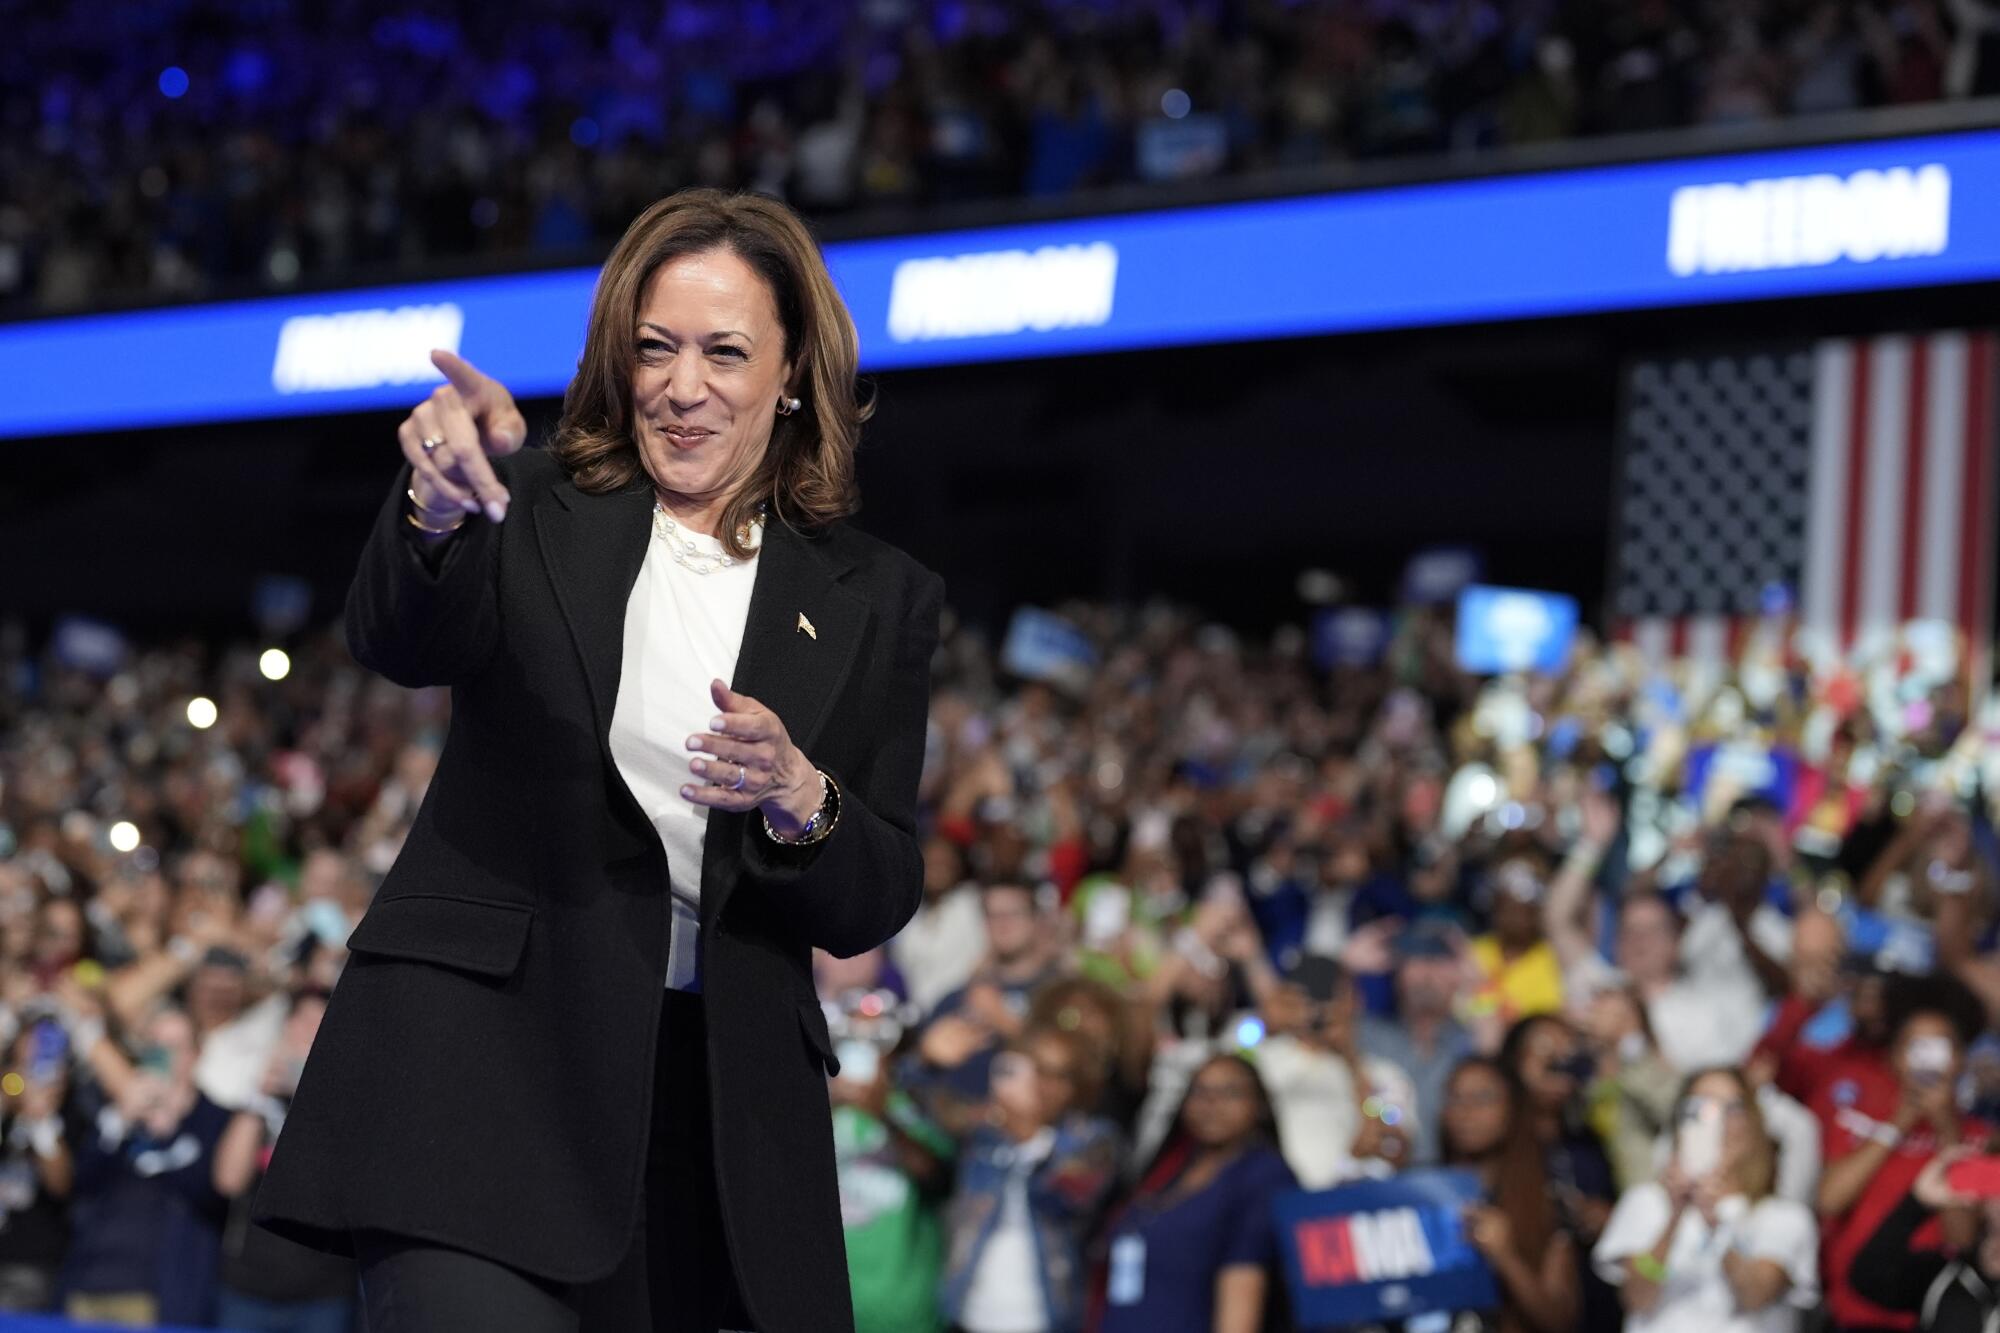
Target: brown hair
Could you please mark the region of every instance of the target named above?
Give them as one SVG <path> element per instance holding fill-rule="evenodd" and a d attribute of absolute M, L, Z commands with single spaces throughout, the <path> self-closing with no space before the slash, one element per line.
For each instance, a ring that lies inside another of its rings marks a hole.
<path fill-rule="evenodd" d="M 1091 1043 L 1078 1032 L 1050 1023 L 1029 1022 L 1005 1045 L 1005 1049 L 1032 1056 L 1032 1048 L 1040 1042 L 1053 1042 L 1064 1047 L 1070 1063 L 1072 1093 L 1068 1113 L 1093 1113 L 1102 1094 L 1103 1072 L 1099 1054 Z"/>
<path fill-rule="evenodd" d="M 1529 1263 L 1537 1263 L 1557 1231 L 1557 1218 L 1551 1198 L 1542 1150 L 1534 1135 L 1528 1093 L 1513 1068 L 1496 1057 L 1467 1056 L 1453 1068 L 1446 1082 L 1446 1097 L 1467 1072 L 1477 1069 L 1498 1078 L 1505 1092 L 1507 1126 L 1498 1143 L 1488 1153 L 1477 1158 L 1454 1141 L 1447 1121 L 1439 1122 L 1440 1158 L 1445 1164 L 1487 1168 L 1488 1193 L 1491 1203 L 1510 1218 L 1515 1252 Z"/>
<path fill-rule="evenodd" d="M 644 472 L 632 428 L 632 383 L 637 360 L 637 316 L 646 285 L 661 265 L 684 256 L 726 249 L 745 261 L 769 285 L 785 335 L 785 356 L 794 366 L 801 409 L 777 417 L 765 456 L 747 485 L 728 501 L 717 531 L 718 540 L 737 559 L 750 554 L 735 532 L 766 499 L 774 515 L 794 528 L 817 527 L 852 513 L 860 506 L 853 465 L 861 427 L 874 411 L 857 393 L 858 343 L 856 329 L 805 223 L 787 205 L 766 196 L 701 187 L 681 190 L 652 204 L 633 221 L 606 261 L 595 284 L 583 354 L 564 398 L 563 414 L 549 448 L 581 492 L 600 494 L 628 488 Z"/>

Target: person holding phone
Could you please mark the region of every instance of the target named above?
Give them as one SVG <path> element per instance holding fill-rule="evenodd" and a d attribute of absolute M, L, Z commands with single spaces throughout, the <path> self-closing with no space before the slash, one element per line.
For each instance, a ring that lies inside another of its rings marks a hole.
<path fill-rule="evenodd" d="M 953 1141 L 892 1078 L 893 1052 L 915 1040 L 907 1022 L 913 1007 L 889 982 L 886 950 L 874 949 L 844 960 L 817 949 L 814 955 L 815 980 L 835 1034 L 840 1070 L 828 1079 L 849 1279 L 856 1333 L 936 1333 L 944 1327 L 935 1299 L 943 1261 L 943 1235 L 936 1206 L 948 1183 Z"/>
<path fill-rule="evenodd" d="M 401 460 L 368 535 L 345 607 L 346 644 L 359 664 L 404 687 L 450 687 L 450 729 L 405 840 L 361 920 L 254 1203 L 255 1221 L 303 1243 L 357 1257 L 372 1333 L 609 1328 L 845 1333 L 853 1327 L 825 1076 L 840 1067 L 810 969 L 813 947 L 847 957 L 884 944 L 918 909 L 924 876 L 917 820 L 933 654 L 940 636 L 945 581 L 911 555 L 857 527 L 856 449 L 873 408 L 858 379 L 858 333 L 810 228 L 783 202 L 756 193 L 688 188 L 656 201 L 634 218 L 596 277 L 578 364 L 547 447 L 528 447 L 529 423 L 506 386 L 448 348 L 430 353 L 442 380 L 395 429 Z"/>
<path fill-rule="evenodd" d="M 1828 1128 L 1818 1202 L 1824 1237 L 1823 1258 L 1830 1314 L 1841 1329 L 1909 1330 L 1916 1326 L 1912 1312 L 1884 1307 L 1865 1296 L 1853 1282 L 1859 1252 L 1908 1193 L 1925 1166 L 1942 1152 L 1984 1139 L 1991 1130 L 1962 1111 L 1957 1100 L 1965 1049 L 1984 1027 L 1986 1014 L 1976 996 L 1953 976 L 1894 977 L 1886 998 L 1886 1016 L 1893 1036 L 1888 1052 L 1893 1088 L 1841 1079 L 1823 1088 L 1813 1109 Z M 1947 1239 L 1935 1218 L 1915 1231 L 1911 1245 L 1920 1250 L 1939 1250 Z"/>
<path fill-rule="evenodd" d="M 53 1307 L 57 1277 L 69 1239 L 69 1204 L 75 1165 L 66 1118 L 69 1098 L 68 1040 L 58 1021 L 44 1016 L 29 1023 L 14 1038 L 7 1067 L 15 1075 L 0 1081 L 0 1311 L 26 1312 L 47 1311 Z"/>
<path fill-rule="evenodd" d="M 1598 1275 L 1618 1288 L 1630 1333 L 1788 1333 L 1799 1309 L 1809 1309 L 1818 1301 L 1817 1228 L 1810 1208 L 1775 1195 L 1776 1151 L 1747 1078 L 1734 1067 L 1697 1072 L 1687 1081 L 1673 1113 L 1674 1150 L 1658 1179 L 1629 1188 L 1620 1198 L 1591 1256 Z"/>
<path fill-rule="evenodd" d="M 88 1029 L 72 1039 L 79 1056 L 89 1065 L 105 1097 L 85 1132 L 78 1135 L 73 1195 L 73 1239 L 62 1276 L 65 1313 L 77 1321 L 206 1326 L 214 1315 L 226 1203 L 213 1178 L 214 1157 L 231 1115 L 201 1092 L 193 1076 L 199 1049 L 194 1023 L 183 1010 L 163 1005 L 141 1026 L 135 1060 L 102 1032 L 102 1017 L 79 1020 Z"/>
<path fill-rule="evenodd" d="M 947 1256 L 937 1300 L 954 1333 L 1078 1333 L 1082 1326 L 1085 1294 L 1083 1244 L 1114 1182 L 1121 1144 L 1114 1126 L 1084 1110 L 1098 1097 L 1092 1050 L 1077 1033 L 1058 1027 L 1031 1027 L 1011 1039 L 993 1063 L 991 1096 L 982 1116 L 964 1130 L 957 1145 L 954 1191 L 945 1213 Z"/>
<path fill-rule="evenodd" d="M 1586 1258 L 1599 1238 L 1617 1195 L 1615 1177 L 1602 1141 L 1587 1120 L 1583 1093 L 1596 1075 L 1596 1064 L 1574 1028 L 1557 1014 L 1534 1014 L 1514 1024 L 1503 1039 L 1498 1057 L 1525 1088 L 1529 1127 L 1539 1146 L 1559 1227 L 1572 1238 L 1578 1269 L 1583 1326 L 1591 1331 L 1616 1328 L 1620 1313 L 1615 1293 L 1590 1268 Z"/>
<path fill-rule="evenodd" d="M 1968 1144 L 1942 1152 L 1925 1165 L 1908 1193 L 1876 1229 L 1856 1257 L 1852 1279 L 1856 1292 L 1884 1309 L 1915 1316 L 1919 1333 L 1986 1333 L 2000 1316 L 2000 1157 L 1990 1156 L 1994 1145 L 1988 1143 L 1983 1152 Z M 1917 1245 L 1916 1234 L 1935 1219 L 1951 1245 L 1947 1250 Z"/>

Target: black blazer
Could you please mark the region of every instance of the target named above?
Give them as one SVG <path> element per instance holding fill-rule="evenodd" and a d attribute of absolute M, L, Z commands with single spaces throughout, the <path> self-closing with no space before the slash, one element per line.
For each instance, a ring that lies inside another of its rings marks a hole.
<path fill-rule="evenodd" d="M 550 454 L 529 448 L 495 463 L 513 501 L 504 524 L 477 519 L 427 560 L 402 512 L 411 469 L 401 468 L 364 550 L 345 610 L 349 646 L 360 663 L 401 684 L 452 686 L 450 733 L 405 845 L 348 944 L 353 953 L 329 1006 L 252 1214 L 279 1234 L 345 1253 L 349 1228 L 377 1227 L 462 1248 L 562 1283 L 605 1277 L 625 1254 L 639 1212 L 671 918 L 665 850 L 611 761 L 607 735 L 621 670 L 624 609 L 652 536 L 649 480 L 596 497 L 578 491 Z M 810 946 L 848 957 L 889 940 L 917 910 L 923 878 L 914 821 L 944 580 L 902 552 L 839 521 L 809 538 L 772 515 L 764 536 L 733 687 L 774 709 L 799 747 L 841 787 L 840 822 L 824 842 L 793 850 L 770 841 L 756 816 L 710 811 L 704 845 L 700 929 L 718 1189 L 746 1300 L 760 1333 L 852 1329 L 825 1076 L 838 1068 L 810 972 Z"/>

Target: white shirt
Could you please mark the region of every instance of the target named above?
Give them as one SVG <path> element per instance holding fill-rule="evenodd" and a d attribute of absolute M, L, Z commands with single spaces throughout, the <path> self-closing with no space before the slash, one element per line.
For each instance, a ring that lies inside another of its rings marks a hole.
<path fill-rule="evenodd" d="M 1270 1098 L 1279 1133 L 1281 1150 L 1302 1189 L 1322 1190 L 1369 1170 L 1353 1156 L 1352 1147 L 1360 1128 L 1361 1112 L 1353 1074 L 1344 1056 L 1308 1045 L 1287 1033 L 1265 1038 L 1256 1048 L 1255 1059 Z M 1405 1072 L 1391 1062 L 1364 1055 L 1362 1074 L 1371 1092 L 1415 1111 L 1415 1087 Z"/>
<path fill-rule="evenodd" d="M 889 952 L 906 983 L 911 1001 L 927 1016 L 943 997 L 967 983 L 987 949 L 987 938 L 978 889 L 968 881 L 948 889 L 935 900 L 927 898 L 904 928 L 889 942 Z"/>
<path fill-rule="evenodd" d="M 1739 1194 L 1722 1200 L 1714 1229 L 1692 1207 L 1683 1214 L 1664 1261 L 1666 1275 L 1658 1303 L 1648 1312 L 1626 1314 L 1627 1333 L 1792 1333 L 1798 1309 L 1810 1309 L 1817 1301 L 1817 1227 L 1812 1211 L 1801 1203 L 1772 1196 L 1753 1204 Z M 1664 1188 L 1652 1182 L 1633 1187 L 1620 1198 L 1591 1257 L 1603 1279 L 1616 1285 L 1626 1280 L 1623 1260 L 1652 1250 L 1672 1213 Z M 1777 1263 L 1791 1283 L 1777 1300 L 1757 1311 L 1739 1312 L 1721 1265 L 1729 1250 Z"/>
<path fill-rule="evenodd" d="M 1027 1182 L 1032 1172 L 1054 1147 L 1055 1131 L 1046 1125 L 1017 1146 L 1003 1195 L 1001 1214 L 979 1255 L 959 1312 L 958 1324 L 974 1333 L 1043 1333 L 1049 1326 L 1036 1259 L 1027 1199 Z"/>
<path fill-rule="evenodd" d="M 681 785 L 706 781 L 687 766 L 698 753 L 685 745 L 689 737 L 707 732 L 717 711 L 709 687 L 714 678 L 733 681 L 757 568 L 756 558 L 718 567 L 712 561 L 724 550 L 719 539 L 680 527 L 675 532 L 696 545 L 694 559 L 711 567 L 705 575 L 675 561 L 666 539 L 655 532 L 628 600 L 624 622 L 622 667 L 608 740 L 614 762 L 662 842 L 668 859 L 673 919 L 667 987 L 697 992 L 700 988 L 698 935 L 703 843 L 710 809 L 678 794 Z"/>

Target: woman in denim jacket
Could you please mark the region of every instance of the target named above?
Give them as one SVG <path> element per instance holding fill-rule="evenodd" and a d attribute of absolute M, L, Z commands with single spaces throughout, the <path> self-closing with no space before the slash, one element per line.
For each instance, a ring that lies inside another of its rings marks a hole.
<path fill-rule="evenodd" d="M 1103 1074 L 1097 1053 L 1074 1032 L 1052 1026 L 1029 1026 L 995 1060 L 990 1101 L 970 1123 L 957 1126 L 956 1186 L 946 1211 L 947 1257 L 939 1295 L 940 1309 L 956 1333 L 1076 1333 L 1082 1324 L 1086 1275 L 1082 1247 L 1115 1179 L 1121 1143 L 1114 1125 L 1081 1109 L 1095 1104 Z"/>

